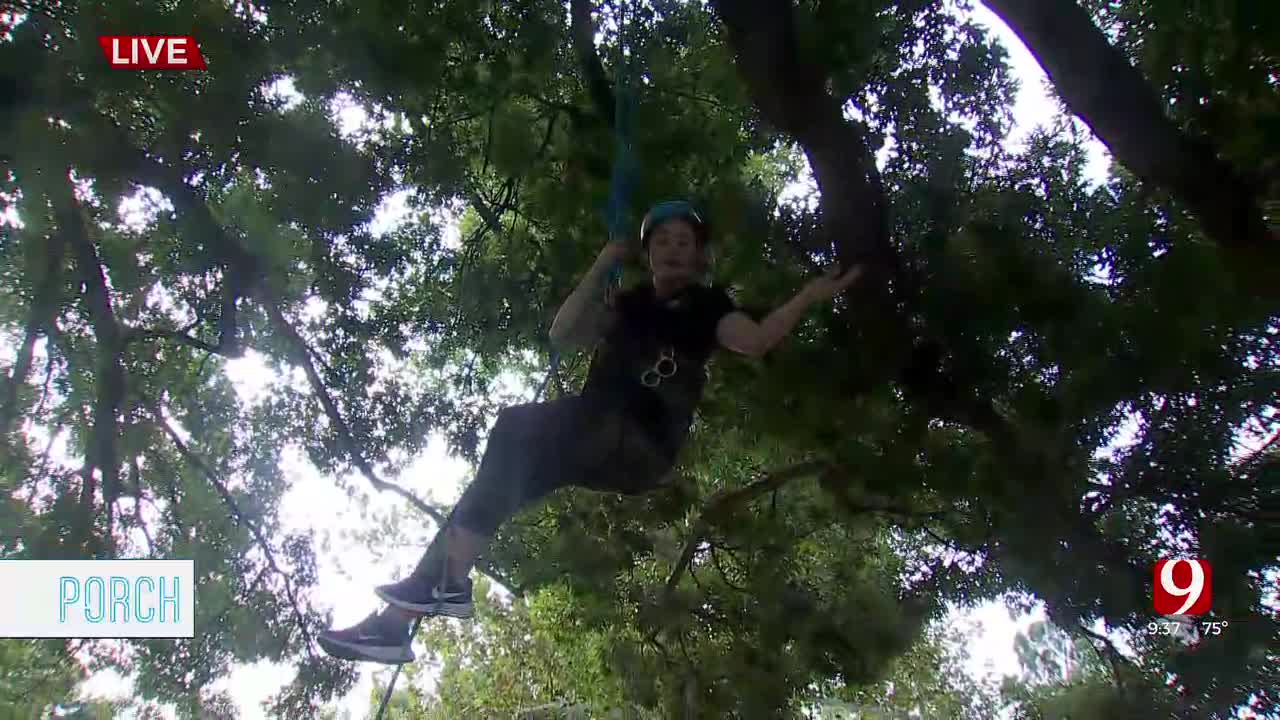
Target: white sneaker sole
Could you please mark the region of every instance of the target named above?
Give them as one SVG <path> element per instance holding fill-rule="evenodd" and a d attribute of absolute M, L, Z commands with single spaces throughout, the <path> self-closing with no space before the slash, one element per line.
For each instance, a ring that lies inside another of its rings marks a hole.
<path fill-rule="evenodd" d="M 320 641 L 321 646 L 330 645 L 345 652 L 337 653 L 330 651 L 333 655 L 346 659 L 354 660 L 360 659 L 387 664 L 403 664 L 413 662 L 415 657 L 410 648 L 403 646 L 372 646 L 347 641 L 330 636 L 321 636 Z"/>
<path fill-rule="evenodd" d="M 430 603 L 411 603 L 384 592 L 381 587 L 376 587 L 375 592 L 380 599 L 399 609 L 409 612 L 432 616 L 447 616 L 462 619 L 472 618 L 474 610 L 471 602 L 461 603 L 442 601 Z"/>

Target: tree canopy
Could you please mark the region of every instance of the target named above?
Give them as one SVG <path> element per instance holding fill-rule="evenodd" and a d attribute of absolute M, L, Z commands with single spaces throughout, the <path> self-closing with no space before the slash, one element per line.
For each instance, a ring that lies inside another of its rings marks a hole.
<path fill-rule="evenodd" d="M 970 0 L 630 1 L 610 1 L 214 0 L 0 0 L 0 330 L 4 348 L 0 407 L 0 559 L 147 557 L 196 559 L 199 598 L 194 639 L 80 646 L 2 641 L 3 695 L 46 706 L 80 675 L 71 653 L 132 676 L 140 698 L 175 705 L 185 717 L 225 716 L 230 699 L 209 688 L 238 662 L 290 662 L 297 677 L 271 701 L 271 717 L 310 718 L 354 684 L 353 666 L 325 657 L 313 640 L 330 618 L 315 600 L 317 539 L 282 527 L 283 454 L 295 450 L 355 498 L 381 491 L 404 499 L 407 523 L 438 520 L 444 510 L 418 499 L 404 471 L 433 435 L 473 462 L 512 377 L 536 386 L 546 365 L 550 319 L 604 241 L 621 46 L 635 67 L 635 205 L 690 196 L 713 221 L 717 276 L 746 308 L 774 307 L 825 263 L 864 264 L 867 276 L 838 302 L 811 313 L 785 344 L 758 362 L 719 356 L 675 485 L 640 499 L 566 490 L 503 529 L 480 568 L 518 594 L 512 605 L 484 606 L 475 627 L 429 626 L 423 639 L 439 658 L 449 696 L 398 695 L 398 717 L 457 717 L 564 701 L 648 717 L 796 717 L 823 702 L 981 718 L 1002 698 L 1026 717 L 1232 717 L 1237 708 L 1280 714 L 1280 625 L 1274 587 L 1280 539 L 1279 293 L 1280 10 L 1275 4 L 989 0 L 1050 74 L 1067 114 L 1081 117 L 1117 160 L 1101 186 L 1086 179 L 1085 133 L 1068 120 L 1010 143 L 1015 85 L 1005 50 L 972 19 Z M 945 610 L 1011 594 L 1040 598 L 1057 633 L 1037 629 L 1021 651 L 1033 674 L 1066 682 L 1003 693 L 953 677 L 962 652 L 940 621 Z M 1150 631 L 1152 562 L 1179 553 L 1213 563 L 1213 616 L 1233 624 L 1193 650 Z M 208 72 L 120 72 L 103 61 L 99 34 L 196 34 Z M 271 390 L 253 402 L 237 397 L 225 367 L 249 353 L 278 372 Z M 550 392 L 574 392 L 587 367 L 585 353 L 563 363 Z M 372 222 L 393 196 L 409 209 L 390 229 Z"/>

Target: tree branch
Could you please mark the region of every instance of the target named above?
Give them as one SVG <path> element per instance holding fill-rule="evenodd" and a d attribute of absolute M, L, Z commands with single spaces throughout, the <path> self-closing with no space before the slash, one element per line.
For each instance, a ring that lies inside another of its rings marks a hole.
<path fill-rule="evenodd" d="M 841 101 L 831 96 L 826 89 L 824 70 L 801 56 L 790 0 L 716 0 L 712 3 L 724 23 L 740 75 L 767 121 L 795 138 L 806 152 L 821 196 L 822 220 L 828 243 L 837 247 L 844 266 L 865 262 L 883 271 L 896 265 L 890 244 L 885 193 L 867 137 L 865 125 L 844 118 Z"/>
<path fill-rule="evenodd" d="M 707 529 L 707 525 L 700 516 L 693 526 L 691 535 L 684 546 L 681 554 L 672 570 L 664 587 L 663 596 L 663 604 L 669 603 L 681 576 L 688 567 L 691 562 L 697 546 L 702 540 Z"/>
<path fill-rule="evenodd" d="M 503 226 L 499 214 L 509 210 L 505 200 L 496 210 L 487 202 L 474 185 L 470 185 L 467 193 L 468 199 L 484 221 L 489 230 L 499 235 L 502 234 Z"/>
<path fill-rule="evenodd" d="M 731 588 L 739 592 L 746 593 L 747 589 L 732 582 L 728 577 L 728 575 L 721 563 L 717 553 L 718 547 L 712 542 L 711 549 L 711 556 L 714 564 L 724 583 Z"/>
<path fill-rule="evenodd" d="M 552 112 L 547 121 L 547 127 L 538 149 L 534 157 L 538 159 L 543 158 L 551 143 L 556 123 L 561 113 L 558 109 Z"/>
<path fill-rule="evenodd" d="M 940 535 L 931 527 L 925 523 L 921 523 L 921 527 L 933 540 L 957 555 L 963 555 L 972 560 L 982 552 L 982 548 L 965 547 L 953 539 L 946 538 Z"/>
<path fill-rule="evenodd" d="M 896 505 L 888 502 L 881 504 L 856 502 L 844 496 L 839 496 L 840 506 L 852 513 L 884 513 L 909 519 L 924 520 L 931 520 L 944 518 L 949 513 L 944 510 L 915 510 L 903 505 Z"/>
<path fill-rule="evenodd" d="M 826 247 L 834 247 L 842 265 L 864 264 L 869 275 L 851 290 L 851 300 L 864 309 L 856 320 L 860 334 L 850 345 L 878 348 L 874 360 L 866 359 L 849 387 L 855 391 L 877 386 L 901 374 L 910 388 L 940 416 L 963 418 L 992 435 L 1008 429 L 991 407 L 961 391 L 955 378 L 941 373 L 941 362 L 946 354 L 937 340 L 916 341 L 917 331 L 906 317 L 918 294 L 917 281 L 904 267 L 889 238 L 888 201 L 869 141 L 869 132 L 864 123 L 844 118 L 843 102 L 826 91 L 826 72 L 802 54 L 790 0 L 716 0 L 713 4 L 724 25 L 738 71 L 765 120 L 798 141 L 810 162 L 819 191 L 821 225 Z M 923 359 L 921 348 L 938 348 Z"/>
<path fill-rule="evenodd" d="M 124 346 L 119 326 L 114 316 L 104 274 L 96 248 L 88 234 L 88 226 L 68 179 L 54 202 L 59 228 L 75 257 L 78 274 L 85 289 L 84 299 L 97 342 L 96 399 L 88 461 L 85 466 L 86 509 L 92 511 L 92 472 L 95 466 L 102 472 L 104 504 L 108 509 L 119 495 L 120 486 L 116 439 L 119 435 L 119 414 L 124 400 L 126 375 L 120 356 Z"/>
<path fill-rule="evenodd" d="M 3 403 L 0 407 L 0 439 L 6 442 L 11 425 L 18 415 L 18 389 L 25 382 L 31 370 L 35 343 L 40 333 L 47 332 L 53 322 L 60 298 L 65 241 L 65 233 L 55 232 L 49 237 L 45 248 L 44 261 L 26 325 L 23 343 L 19 349 L 15 364 L 6 383 Z"/>
<path fill-rule="evenodd" d="M 685 720 L 695 720 L 698 716 L 698 676 L 696 670 L 696 665 L 690 662 L 689 671 L 686 676 L 684 686 L 684 716 Z"/>
<path fill-rule="evenodd" d="M 590 0 L 570 0 L 571 33 L 574 50 L 582 70 L 588 93 L 598 114 L 612 128 L 615 124 L 615 98 L 603 64 L 596 50 L 594 25 L 591 16 L 592 9 Z"/>
<path fill-rule="evenodd" d="M 141 468 L 135 457 L 131 464 L 134 483 L 135 520 L 138 524 L 147 542 L 150 556 L 154 558 L 155 554 L 155 546 L 153 538 L 143 517 L 141 508 L 143 499 L 143 492 L 141 478 Z"/>
<path fill-rule="evenodd" d="M 417 509 L 433 519 L 443 529 L 448 523 L 445 515 L 416 496 L 411 492 L 397 484 L 381 479 L 365 459 L 348 426 L 311 361 L 310 347 L 286 319 L 273 299 L 264 296 L 261 300 L 274 326 L 287 338 L 288 351 L 295 363 L 301 366 L 336 432 L 341 446 L 350 460 L 376 490 L 392 492 L 402 497 Z M 487 560 L 483 566 L 477 566 L 490 578 L 514 591 L 519 588 Z"/>
<path fill-rule="evenodd" d="M 845 380 L 848 392 L 865 392 L 908 371 L 915 354 L 917 330 L 907 317 L 918 289 L 890 240 L 887 196 L 876 164 L 866 124 L 844 117 L 843 102 L 826 91 L 826 72 L 802 54 L 790 0 L 714 0 L 713 4 L 725 28 L 739 74 L 765 120 L 797 141 L 807 156 L 819 191 L 820 246 L 806 248 L 807 254 L 834 251 L 842 266 L 864 265 L 866 277 L 849 290 L 849 301 L 861 308 L 861 313 L 845 315 L 854 335 L 848 342 L 849 347 L 875 347 L 875 356 L 854 356 L 849 378 Z M 928 379 L 937 372 L 916 373 Z"/>
<path fill-rule="evenodd" d="M 173 330 L 135 328 L 129 331 L 126 336 L 125 342 L 146 341 L 161 339 L 171 340 L 208 353 L 224 355 L 221 343 L 215 345 L 191 336 L 181 331 Z"/>
<path fill-rule="evenodd" d="M 244 278 L 236 268 L 228 268 L 224 276 L 222 303 L 219 321 L 219 340 L 216 351 L 231 357 L 237 357 L 241 356 L 238 332 L 238 316 L 237 303 L 244 291 Z"/>
<path fill-rule="evenodd" d="M 50 393 L 50 386 L 52 381 L 55 362 L 55 358 L 49 352 L 46 364 L 46 372 L 42 388 L 41 397 L 34 414 L 37 417 L 41 416 L 44 412 L 47 406 Z"/>
<path fill-rule="evenodd" d="M 664 94 L 691 100 L 695 102 L 707 105 L 721 112 L 739 118 L 743 118 L 744 114 L 741 110 L 729 107 L 722 103 L 716 98 L 674 88 L 655 87 L 651 90 L 657 94 Z"/>
<path fill-rule="evenodd" d="M 708 501 L 704 515 L 711 518 L 754 498 L 771 492 L 794 480 L 817 474 L 828 466 L 825 461 L 805 461 L 773 472 L 767 473 L 743 487 L 720 491 Z"/>
<path fill-rule="evenodd" d="M 286 595 L 292 607 L 309 656 L 315 657 L 311 635 L 306 622 L 306 618 L 301 609 L 290 577 L 277 563 L 272 547 L 256 523 L 245 516 L 230 492 L 204 460 L 192 451 L 169 424 L 158 407 L 154 407 L 152 411 L 156 422 L 163 428 L 183 457 L 211 483 L 237 523 L 246 528 L 263 552 L 265 560 L 272 571 L 283 579 Z"/>
<path fill-rule="evenodd" d="M 1187 205 L 1199 219 L 1206 235 L 1236 256 L 1238 268 L 1256 282 L 1254 286 L 1273 297 L 1279 287 L 1265 268 L 1280 265 L 1280 237 L 1266 227 L 1258 187 L 1219 156 L 1211 140 L 1182 130 L 1164 111 L 1164 103 L 1138 68 L 1132 66 L 1121 50 L 1113 47 L 1085 10 L 1072 0 L 985 0 L 986 4 L 1010 26 L 1037 59 L 1071 109 L 1106 143 L 1117 159 L 1147 183 L 1166 189 Z"/>
<path fill-rule="evenodd" d="M 33 476 L 38 479 L 44 477 L 46 472 L 51 451 L 54 444 L 65 426 L 65 420 L 60 420 L 49 435 L 49 439 L 43 452 L 37 469 Z"/>
<path fill-rule="evenodd" d="M 168 492 L 166 498 L 168 502 L 166 508 L 173 525 L 180 537 L 186 540 L 188 536 L 187 528 L 179 511 L 179 499 L 178 490 L 172 474 L 161 474 L 161 477 L 165 478 L 164 482 L 165 488 Z"/>
<path fill-rule="evenodd" d="M 1254 471 L 1262 463 L 1277 450 L 1280 450 L 1280 430 L 1277 430 L 1257 448 L 1251 449 L 1249 453 L 1234 464 L 1246 472 Z"/>
<path fill-rule="evenodd" d="M 1078 630 L 1090 638 L 1090 647 L 1110 665 L 1114 684 L 1118 687 L 1124 687 L 1124 680 L 1120 670 L 1121 665 L 1126 665 L 1130 662 L 1122 655 L 1109 638 L 1092 630 L 1082 620 L 1077 623 Z M 1092 640 L 1097 640 L 1103 644 L 1103 650 L 1099 650 Z"/>
<path fill-rule="evenodd" d="M 268 298 L 262 298 L 269 317 L 277 329 L 288 341 L 288 352 L 294 362 L 302 368 L 337 434 L 342 447 L 352 462 L 376 490 L 393 492 L 407 500 L 416 508 L 442 525 L 446 517 L 402 486 L 380 479 L 364 458 L 337 406 L 311 360 L 311 353 L 308 345 L 287 320 L 277 305 Z"/>
<path fill-rule="evenodd" d="M 664 587 L 663 602 L 669 602 L 681 576 L 689 566 L 697 549 L 711 525 L 724 514 L 742 504 L 778 488 L 793 480 L 815 474 L 826 468 L 826 463 L 819 461 L 807 461 L 764 475 L 742 487 L 718 492 L 709 500 L 693 525 L 690 535 Z"/>

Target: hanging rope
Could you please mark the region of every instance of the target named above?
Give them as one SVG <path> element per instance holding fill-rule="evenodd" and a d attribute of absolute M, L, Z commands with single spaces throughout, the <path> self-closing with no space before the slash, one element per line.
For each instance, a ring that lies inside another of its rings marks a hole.
<path fill-rule="evenodd" d="M 446 581 L 448 556 L 447 551 L 447 528 L 441 527 L 439 531 L 440 547 L 440 570 L 436 587 L 437 591 L 441 591 Z M 384 713 L 391 697 L 403 665 L 397 665 L 383 694 L 375 720 L 383 720 Z M 410 643 L 415 638 L 424 616 L 417 616 L 414 621 L 409 632 Z"/>
<path fill-rule="evenodd" d="M 375 720 L 382 720 L 387 706 L 392 695 L 397 681 L 403 665 L 397 665 L 394 670 L 391 678 L 383 694 Z M 410 632 L 410 638 L 416 637 L 417 632 L 422 620 L 421 616 L 415 619 Z"/>
<path fill-rule="evenodd" d="M 626 41 L 630 25 L 626 0 L 619 4 L 619 58 L 616 66 L 614 127 L 615 133 L 615 154 L 610 183 L 609 196 L 602 211 L 611 242 L 626 242 L 628 211 L 632 192 L 636 182 L 638 166 L 631 142 L 631 115 L 634 104 L 632 94 L 632 80 L 634 54 Z M 395 669 L 381 699 L 375 720 L 382 720 L 403 666 L 399 664 Z M 534 398 L 535 403 L 541 398 L 551 379 L 558 371 L 560 364 L 560 353 L 553 348 L 548 372 Z M 622 272 L 621 265 L 614 265 L 606 280 L 604 291 L 609 292 L 620 285 Z M 423 618 L 419 616 L 412 624 L 410 639 L 415 638 Z M 442 562 L 448 553 L 442 552 Z M 446 574 L 441 572 L 441 584 Z"/>
<path fill-rule="evenodd" d="M 634 102 L 633 98 L 632 75 L 634 71 L 634 54 L 627 39 L 630 23 L 627 18 L 627 7 L 625 3 L 620 8 L 619 29 L 619 56 L 615 81 L 615 105 L 614 118 L 615 140 L 615 154 L 610 183 L 610 193 L 603 211 L 611 242 L 625 242 L 627 231 L 627 213 L 638 170 L 631 138 L 631 119 Z M 615 265 L 610 276 L 611 283 L 619 281 L 621 276 L 621 268 Z"/>
<path fill-rule="evenodd" d="M 634 105 L 632 80 L 635 54 L 627 41 L 631 22 L 628 18 L 628 2 L 621 2 L 619 6 L 619 39 L 618 58 L 615 71 L 615 105 L 614 116 L 615 152 L 610 181 L 610 192 L 602 211 L 610 242 L 627 242 L 628 213 L 631 196 L 638 177 L 638 164 L 631 141 L 631 118 Z M 558 373 L 561 358 L 558 350 L 552 347 L 549 369 L 534 398 L 534 403 L 541 399 L 552 377 Z M 621 285 L 622 268 L 619 264 L 611 268 L 603 289 L 606 295 Z"/>

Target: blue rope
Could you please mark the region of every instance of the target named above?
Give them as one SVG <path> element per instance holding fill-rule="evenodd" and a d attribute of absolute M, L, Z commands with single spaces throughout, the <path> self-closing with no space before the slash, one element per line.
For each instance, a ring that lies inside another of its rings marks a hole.
<path fill-rule="evenodd" d="M 631 139 L 632 112 L 634 104 L 632 81 L 634 58 L 634 53 L 628 54 L 629 46 L 627 39 L 630 23 L 627 18 L 628 6 L 625 2 L 620 5 L 619 28 L 619 55 L 616 73 L 614 122 L 615 136 L 615 153 L 610 182 L 610 192 L 603 211 L 605 222 L 611 242 L 626 242 L 628 209 L 638 175 L 638 165 Z M 611 270 L 608 280 L 608 287 L 618 287 L 621 283 L 622 267 L 616 264 Z"/>
<path fill-rule="evenodd" d="M 620 20 L 620 42 L 617 75 L 615 82 L 615 101 L 614 122 L 616 149 L 610 184 L 610 192 L 604 211 L 606 225 L 613 241 L 625 241 L 627 208 L 636 180 L 636 163 L 631 140 L 631 117 L 633 104 L 631 82 L 633 56 L 627 54 L 625 5 Z"/>
<path fill-rule="evenodd" d="M 615 134 L 615 153 L 610 182 L 610 192 L 602 211 L 610 242 L 627 242 L 627 217 L 630 200 L 637 181 L 639 167 L 631 141 L 631 121 L 634 104 L 632 84 L 634 53 L 627 54 L 626 32 L 630 25 L 627 19 L 627 3 L 622 2 L 619 20 L 619 56 L 616 70 L 614 126 Z M 535 403 L 542 397 L 553 375 L 557 373 L 560 366 L 560 352 L 552 347 L 548 372 L 534 398 Z M 618 263 L 609 271 L 604 288 L 605 293 L 621 285 L 622 267 Z"/>

